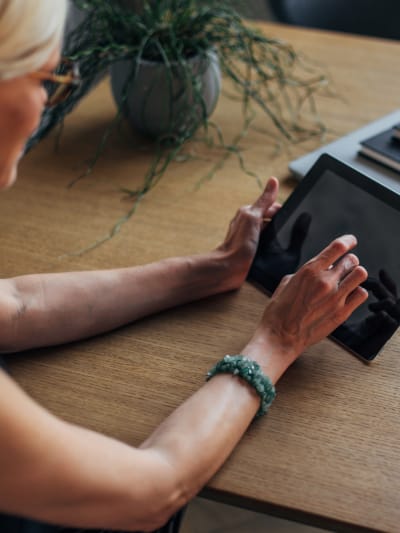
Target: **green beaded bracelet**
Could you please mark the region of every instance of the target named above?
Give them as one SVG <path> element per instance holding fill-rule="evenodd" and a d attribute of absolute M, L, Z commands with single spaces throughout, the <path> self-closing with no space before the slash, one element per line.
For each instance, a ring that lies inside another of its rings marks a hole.
<path fill-rule="evenodd" d="M 245 380 L 253 387 L 260 398 L 261 402 L 256 417 L 264 415 L 268 410 L 276 395 L 275 388 L 271 381 L 263 372 L 259 364 L 243 355 L 240 354 L 236 355 L 225 355 L 223 359 L 218 362 L 207 374 L 206 380 L 208 381 L 214 376 L 221 373 L 230 373 L 238 376 Z"/>

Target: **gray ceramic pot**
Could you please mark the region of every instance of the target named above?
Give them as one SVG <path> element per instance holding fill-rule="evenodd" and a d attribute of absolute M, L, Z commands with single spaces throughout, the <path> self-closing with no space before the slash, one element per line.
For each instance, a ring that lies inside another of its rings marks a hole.
<path fill-rule="evenodd" d="M 172 66 L 169 74 L 164 63 L 141 60 L 138 66 L 136 78 L 133 74 L 134 62 L 129 60 L 120 61 L 111 67 L 111 76 L 112 90 L 117 106 L 121 107 L 134 128 L 145 135 L 155 138 L 176 134 L 182 131 L 193 131 L 197 127 L 204 112 L 209 117 L 214 110 L 221 90 L 221 76 L 218 56 L 214 51 L 210 51 L 205 57 L 194 57 L 189 60 L 190 75 L 188 79 L 183 70 L 176 65 Z M 197 106 L 198 99 L 194 98 L 194 91 L 202 95 L 203 104 Z"/>

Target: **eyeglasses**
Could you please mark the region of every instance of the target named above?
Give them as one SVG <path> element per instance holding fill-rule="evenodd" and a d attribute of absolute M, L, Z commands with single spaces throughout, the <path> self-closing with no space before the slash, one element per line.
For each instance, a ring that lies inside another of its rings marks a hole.
<path fill-rule="evenodd" d="M 46 105 L 48 107 L 52 107 L 66 101 L 67 99 L 81 83 L 81 79 L 78 65 L 70 60 L 63 58 L 60 63 L 57 69 L 57 73 L 52 73 L 41 70 L 36 71 L 29 74 L 29 77 L 42 80 L 49 95 Z"/>

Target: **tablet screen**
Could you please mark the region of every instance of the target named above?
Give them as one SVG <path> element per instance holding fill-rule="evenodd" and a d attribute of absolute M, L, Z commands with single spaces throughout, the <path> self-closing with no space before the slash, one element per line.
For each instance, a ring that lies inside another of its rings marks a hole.
<path fill-rule="evenodd" d="M 400 208 L 398 196 L 346 166 L 327 156 L 323 157 L 310 172 L 310 177 L 301 183 L 262 235 L 257 253 L 248 278 L 261 285 L 268 293 L 272 293 L 284 275 L 295 272 L 302 264 L 317 254 L 335 238 L 343 234 L 352 233 L 358 238 L 358 244 L 354 251 L 368 271 L 369 277 L 365 285 L 369 292 L 369 299 L 354 312 L 348 320 L 333 333 L 332 337 L 364 359 L 372 360 L 397 328 L 400 320 L 400 305 L 398 301 L 398 288 L 400 284 Z"/>

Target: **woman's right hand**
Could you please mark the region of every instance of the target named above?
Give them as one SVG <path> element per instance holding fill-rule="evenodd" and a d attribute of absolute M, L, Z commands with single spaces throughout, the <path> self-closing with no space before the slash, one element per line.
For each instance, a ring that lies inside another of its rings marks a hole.
<path fill-rule="evenodd" d="M 368 277 L 366 269 L 359 265 L 359 259 L 349 251 L 357 245 L 357 239 L 351 235 L 345 235 L 334 240 L 319 254 L 304 265 L 293 275 L 284 277 L 274 293 L 251 340 L 242 353 L 258 361 L 272 381 L 276 382 L 286 369 L 305 349 L 323 339 L 347 319 L 368 297 L 368 292 L 360 286 Z"/>

